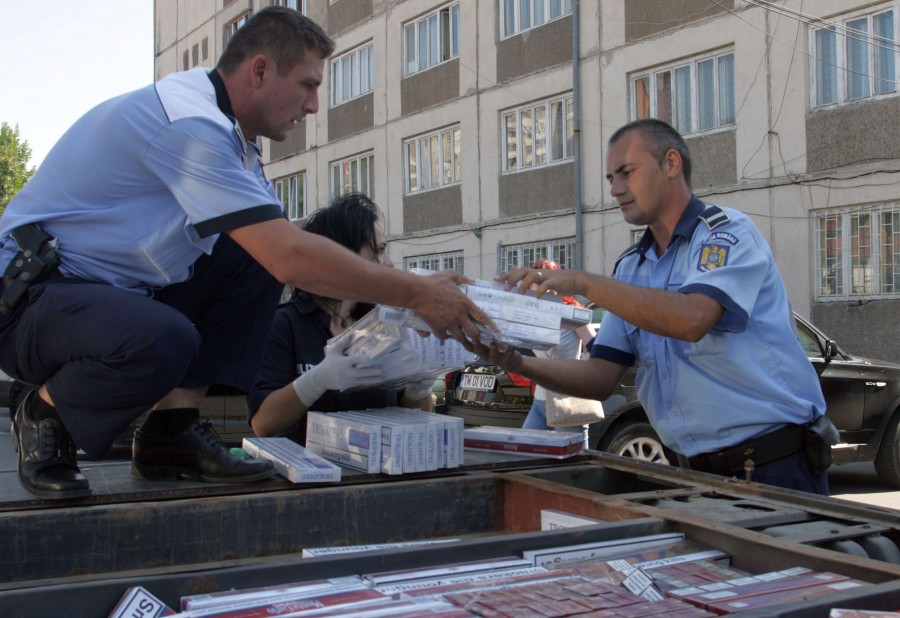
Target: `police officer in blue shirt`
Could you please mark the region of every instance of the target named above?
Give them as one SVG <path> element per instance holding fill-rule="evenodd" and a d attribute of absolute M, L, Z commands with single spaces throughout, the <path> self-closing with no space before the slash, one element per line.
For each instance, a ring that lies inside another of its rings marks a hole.
<path fill-rule="evenodd" d="M 490 360 L 556 391 L 601 400 L 610 395 L 628 367 L 637 364 L 636 390 L 652 425 L 664 443 L 678 454 L 681 466 L 724 475 L 750 475 L 755 481 L 822 494 L 829 493 L 824 469 L 830 464 L 830 446 L 822 440 L 834 442 L 835 430 L 824 416 L 825 404 L 818 378 L 796 338 L 786 290 L 769 245 L 748 217 L 730 208 L 706 205 L 691 194 L 691 156 L 681 136 L 665 122 L 651 119 L 632 122 L 616 131 L 609 141 L 606 166 L 611 192 L 628 224 L 647 227 L 643 237 L 619 258 L 612 278 L 573 270 L 547 271 L 520 268 L 498 278 L 523 290 L 536 283 L 539 293 L 581 294 L 607 309 L 587 362 L 523 358 L 512 350 L 480 349 Z"/>
<path fill-rule="evenodd" d="M 456 286 L 463 278 L 449 270 L 428 279 L 373 263 L 323 237 L 303 232 L 288 221 L 259 160 L 261 136 L 282 142 L 295 124 L 319 110 L 318 89 L 334 44 L 319 26 L 295 10 L 272 6 L 257 12 L 232 38 L 214 70 L 202 68 L 171 74 L 153 85 L 103 102 L 80 118 L 56 144 L 34 176 L 8 206 L 0 222 L 0 368 L 20 381 L 37 386 L 20 403 L 13 420 L 20 480 L 27 490 L 46 499 L 88 495 L 90 485 L 77 466 L 76 449 L 100 458 L 136 417 L 153 408 L 133 440 L 133 475 L 147 479 L 186 477 L 213 482 L 254 481 L 274 473 L 269 462 L 233 458 L 197 410 L 209 386 L 219 384 L 249 391 L 283 284 L 287 283 L 325 296 L 411 307 L 442 337 L 478 340 L 477 322 L 491 322 Z"/>

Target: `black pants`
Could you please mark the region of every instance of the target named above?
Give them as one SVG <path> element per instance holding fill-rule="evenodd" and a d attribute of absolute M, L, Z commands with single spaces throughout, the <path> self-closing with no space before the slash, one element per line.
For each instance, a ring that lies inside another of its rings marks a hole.
<path fill-rule="evenodd" d="M 62 420 L 79 447 L 92 457 L 102 457 L 125 427 L 174 388 L 225 385 L 248 391 L 253 385 L 262 351 L 283 286 L 225 234 L 221 236 L 211 255 L 204 255 L 196 262 L 190 280 L 159 289 L 152 298 L 101 283 L 59 277 L 29 288 L 29 303 L 10 318 L 0 317 L 0 368 L 20 381 L 37 385 L 45 383 Z"/>

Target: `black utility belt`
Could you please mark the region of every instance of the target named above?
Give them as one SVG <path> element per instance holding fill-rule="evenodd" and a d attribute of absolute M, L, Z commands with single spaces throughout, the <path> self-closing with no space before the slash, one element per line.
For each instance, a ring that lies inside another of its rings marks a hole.
<path fill-rule="evenodd" d="M 754 466 L 759 466 L 796 453 L 806 449 L 805 435 L 807 427 L 804 425 L 788 424 L 776 430 L 715 453 L 709 453 L 687 458 L 689 469 L 729 476 L 743 474 L 748 460 L 752 461 Z"/>

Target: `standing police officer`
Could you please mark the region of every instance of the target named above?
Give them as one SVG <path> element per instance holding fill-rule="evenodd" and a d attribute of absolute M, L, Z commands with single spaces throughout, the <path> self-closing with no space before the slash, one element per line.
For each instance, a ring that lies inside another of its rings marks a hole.
<path fill-rule="evenodd" d="M 768 244 L 748 217 L 730 208 L 706 205 L 691 194 L 691 156 L 681 136 L 665 122 L 649 119 L 632 122 L 616 131 L 609 141 L 606 166 L 612 194 L 628 224 L 647 227 L 642 239 L 620 256 L 612 278 L 573 270 L 545 271 L 519 268 L 499 278 L 523 290 L 536 282 L 539 294 L 549 291 L 583 295 L 607 309 L 587 362 L 523 358 L 511 349 L 501 352 L 496 347 L 475 349 L 508 370 L 523 374 L 554 391 L 602 400 L 610 395 L 629 366 L 637 365 L 637 394 L 662 442 L 678 453 L 681 466 L 724 475 L 750 475 L 754 481 L 827 495 L 827 469 L 836 432 L 824 416 L 825 404 L 818 378 L 796 338 L 786 290 Z"/>

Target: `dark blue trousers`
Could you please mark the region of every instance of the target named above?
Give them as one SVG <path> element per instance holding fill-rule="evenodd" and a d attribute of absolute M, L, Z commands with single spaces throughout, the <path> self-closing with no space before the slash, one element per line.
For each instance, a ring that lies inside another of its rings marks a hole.
<path fill-rule="evenodd" d="M 226 385 L 246 392 L 251 389 L 271 323 L 283 286 L 224 233 L 210 255 L 204 255 L 196 262 L 190 280 L 160 289 L 151 298 L 108 285 L 76 279 L 56 278 L 29 288 L 29 303 L 10 318 L 0 316 L 0 368 L 22 382 L 38 385 L 45 383 L 62 420 L 78 446 L 92 457 L 104 456 L 117 436 L 133 421 L 174 388 Z"/>

